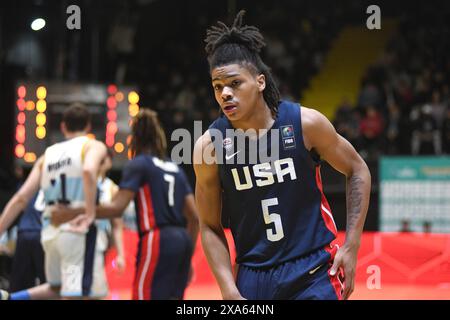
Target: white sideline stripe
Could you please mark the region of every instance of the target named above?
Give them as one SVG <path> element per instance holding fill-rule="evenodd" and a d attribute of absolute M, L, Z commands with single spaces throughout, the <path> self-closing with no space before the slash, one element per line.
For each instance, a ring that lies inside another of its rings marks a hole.
<path fill-rule="evenodd" d="M 146 258 L 142 272 L 140 276 L 138 290 L 138 294 L 139 300 L 144 300 L 144 294 L 143 289 L 145 278 L 147 274 L 152 253 L 152 245 L 154 232 L 150 230 L 147 242 L 147 247 Z"/>
<path fill-rule="evenodd" d="M 337 228 L 332 215 L 330 211 L 322 204 L 321 203 L 321 207 L 324 212 L 331 218 L 331 220 L 333 223 L 335 229 L 337 232 Z"/>
<path fill-rule="evenodd" d="M 146 200 L 144 190 L 142 187 L 139 191 L 139 194 L 140 196 L 143 209 L 144 225 L 146 230 L 149 230 L 150 228 L 149 224 L 148 209 Z"/>

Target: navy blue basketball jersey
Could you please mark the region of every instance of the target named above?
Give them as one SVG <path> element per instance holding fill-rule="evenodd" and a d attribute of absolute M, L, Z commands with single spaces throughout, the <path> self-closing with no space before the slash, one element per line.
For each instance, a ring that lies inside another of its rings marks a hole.
<path fill-rule="evenodd" d="M 238 144 L 227 136 L 227 129 L 234 129 L 228 119 L 223 114 L 208 129 L 218 129 L 222 134 L 223 139 L 212 138 L 217 157 L 223 160 L 218 166 L 221 183 L 223 189 L 222 200 L 222 214 L 228 217 L 236 248 L 236 262 L 250 267 L 262 268 L 271 267 L 302 256 L 329 245 L 336 237 L 337 230 L 327 201 L 322 190 L 319 159 L 314 159 L 304 145 L 302 132 L 300 104 L 284 101 L 279 104 L 278 114 L 271 129 L 276 130 L 273 142 L 270 131 L 263 137 L 267 143 L 261 143 L 263 136 L 259 138 L 256 148 L 250 149 L 249 139 L 240 150 Z M 242 153 L 243 161 L 237 162 L 239 153 Z M 254 155 L 256 149 L 256 161 L 249 161 Z M 260 152 L 262 148 L 267 148 L 264 153 Z M 268 159 L 260 154 L 271 156 Z"/>
<path fill-rule="evenodd" d="M 174 163 L 169 161 L 164 161 L 158 158 L 148 154 L 141 154 L 128 162 L 124 169 L 121 182 L 119 187 L 122 189 L 128 189 L 136 192 L 135 203 L 138 230 L 140 234 L 147 232 L 153 229 L 168 225 L 185 227 L 187 223 L 183 213 L 185 197 L 192 192 L 191 188 L 184 173 L 181 168 Z"/>
<path fill-rule="evenodd" d="M 26 208 L 20 218 L 18 225 L 18 232 L 25 231 L 41 231 L 42 227 L 41 217 L 42 213 L 45 208 L 45 204 L 44 195 L 42 189 L 36 193 L 28 204 Z"/>

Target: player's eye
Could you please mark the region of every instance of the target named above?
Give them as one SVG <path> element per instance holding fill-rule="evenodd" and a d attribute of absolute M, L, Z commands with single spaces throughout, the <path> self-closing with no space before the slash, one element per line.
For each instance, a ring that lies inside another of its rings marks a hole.
<path fill-rule="evenodd" d="M 222 86 L 217 84 L 215 85 L 213 85 L 214 90 L 216 91 L 220 91 L 222 88 Z"/>
<path fill-rule="evenodd" d="M 241 81 L 237 80 L 233 80 L 231 84 L 233 86 L 231 87 L 236 87 L 240 85 L 241 83 Z"/>

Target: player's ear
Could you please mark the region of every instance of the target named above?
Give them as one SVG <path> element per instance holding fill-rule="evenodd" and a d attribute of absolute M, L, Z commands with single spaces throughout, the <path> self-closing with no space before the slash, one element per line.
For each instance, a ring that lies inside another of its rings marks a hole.
<path fill-rule="evenodd" d="M 261 92 L 265 89 L 266 85 L 266 81 L 265 76 L 264 74 L 259 74 L 256 78 L 256 80 L 259 92 Z"/>
<path fill-rule="evenodd" d="M 64 134 L 62 135 L 66 135 L 67 133 L 67 129 L 66 125 L 64 121 L 63 120 L 60 124 L 60 131 Z"/>

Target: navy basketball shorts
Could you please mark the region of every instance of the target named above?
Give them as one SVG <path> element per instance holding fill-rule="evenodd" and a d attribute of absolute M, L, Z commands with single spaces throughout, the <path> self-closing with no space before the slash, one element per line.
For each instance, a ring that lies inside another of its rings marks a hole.
<path fill-rule="evenodd" d="M 240 264 L 236 280 L 239 291 L 244 298 L 254 300 L 342 300 L 343 287 L 340 271 L 334 277 L 329 274 L 332 263 L 337 250 L 337 246 L 327 246 L 327 248 L 318 250 L 310 254 L 291 261 L 286 262 L 269 269 L 261 269 L 249 267 Z"/>
<path fill-rule="evenodd" d="M 158 300 L 183 299 L 184 293 L 187 286 L 193 248 L 192 241 L 185 228 L 172 226 L 165 226 L 153 230 L 144 234 L 140 237 L 136 265 L 136 272 L 133 287 L 133 300 Z"/>
<path fill-rule="evenodd" d="M 10 291 L 14 292 L 30 288 L 46 282 L 44 264 L 44 252 L 41 243 L 41 234 L 40 230 L 32 231 L 24 231 L 26 230 L 18 232 L 16 247 L 12 267 L 10 283 Z"/>

